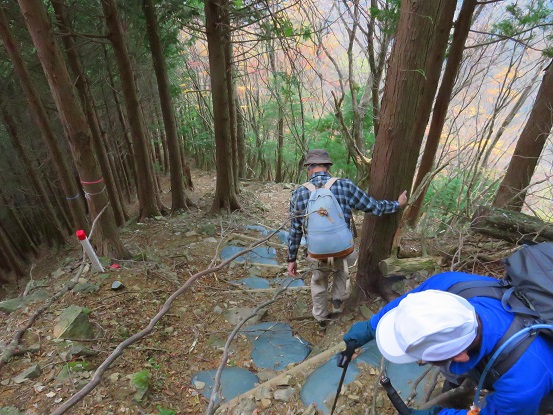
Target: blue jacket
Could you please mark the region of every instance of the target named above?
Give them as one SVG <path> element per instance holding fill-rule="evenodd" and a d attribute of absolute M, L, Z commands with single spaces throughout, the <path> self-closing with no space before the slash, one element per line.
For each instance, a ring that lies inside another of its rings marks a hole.
<path fill-rule="evenodd" d="M 493 385 L 494 391 L 486 396 L 484 406 L 481 411 L 480 415 L 533 415 L 537 414 L 541 399 L 553 389 L 553 342 L 539 335 L 513 366 L 498 380 Z M 489 297 L 474 297 L 468 300 L 474 307 L 482 322 L 482 342 L 479 352 L 469 354 L 470 360 L 466 362 L 452 362 L 450 368 L 451 373 L 458 375 L 466 374 L 470 369 L 474 368 L 483 357 L 491 354 L 494 347 L 509 327 L 514 315 L 503 308 L 500 301 Z M 457 272 L 445 272 L 431 277 L 414 289 L 410 293 L 431 289 L 445 291 L 455 283 L 463 281 L 479 279 L 492 279 L 487 277 Z M 383 307 L 381 311 L 370 319 L 371 326 L 375 329 L 381 317 L 396 306 L 408 293 L 395 299 Z M 469 411 L 443 408 L 438 415 L 464 415 Z"/>

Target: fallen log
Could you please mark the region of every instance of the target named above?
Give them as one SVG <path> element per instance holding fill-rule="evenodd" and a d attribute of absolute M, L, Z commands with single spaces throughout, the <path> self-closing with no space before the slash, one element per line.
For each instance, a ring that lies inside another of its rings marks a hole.
<path fill-rule="evenodd" d="M 305 378 L 320 366 L 327 362 L 332 356 L 344 349 L 344 343 L 340 342 L 321 353 L 281 373 L 275 377 L 238 396 L 220 406 L 215 412 L 215 414 L 229 414 L 236 405 L 241 401 L 253 398 L 259 390 L 265 388 L 270 390 L 274 388 L 287 377 L 298 378 L 298 377 Z"/>
<path fill-rule="evenodd" d="M 515 243 L 520 243 L 523 239 L 532 240 L 536 242 L 553 241 L 553 223 L 546 222 L 536 217 L 511 210 L 481 206 L 476 211 L 472 218 L 470 227 L 472 231 L 476 232 Z"/>
<path fill-rule="evenodd" d="M 433 273 L 441 267 L 442 263 L 442 257 L 426 256 L 411 258 L 397 258 L 396 255 L 383 260 L 379 264 L 379 269 L 385 277 L 394 274 L 412 274 L 421 271 L 428 271 L 429 273 Z"/>

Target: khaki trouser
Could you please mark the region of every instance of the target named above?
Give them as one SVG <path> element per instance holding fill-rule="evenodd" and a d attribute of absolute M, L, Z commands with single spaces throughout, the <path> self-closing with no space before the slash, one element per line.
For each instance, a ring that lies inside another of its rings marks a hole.
<path fill-rule="evenodd" d="M 345 267 L 353 265 L 357 257 L 357 250 L 345 258 L 339 259 L 334 259 L 333 264 L 326 260 L 318 260 L 307 257 L 311 263 L 312 273 L 310 286 L 313 305 L 312 312 L 315 319 L 319 321 L 328 319 L 329 314 L 328 307 L 328 291 L 329 277 L 333 277 L 331 295 L 332 300 L 344 300 L 347 294 L 346 289 L 348 274 Z"/>

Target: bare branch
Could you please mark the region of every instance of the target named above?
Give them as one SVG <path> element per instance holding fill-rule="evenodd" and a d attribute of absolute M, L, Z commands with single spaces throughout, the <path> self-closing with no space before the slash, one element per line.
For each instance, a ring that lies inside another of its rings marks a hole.
<path fill-rule="evenodd" d="M 190 287 L 195 282 L 202 277 L 216 272 L 222 269 L 232 262 L 232 261 L 259 246 L 272 237 L 288 222 L 286 221 L 277 229 L 264 238 L 253 244 L 250 247 L 238 252 L 226 260 L 217 265 L 192 275 L 187 282 L 171 295 L 166 301 L 160 310 L 150 321 L 147 327 L 120 343 L 102 364 L 99 366 L 90 382 L 50 414 L 52 415 L 59 415 L 63 414 L 87 396 L 100 382 L 105 372 L 117 358 L 121 356 L 126 348 L 140 340 L 152 332 L 157 323 L 170 309 L 174 301 Z"/>

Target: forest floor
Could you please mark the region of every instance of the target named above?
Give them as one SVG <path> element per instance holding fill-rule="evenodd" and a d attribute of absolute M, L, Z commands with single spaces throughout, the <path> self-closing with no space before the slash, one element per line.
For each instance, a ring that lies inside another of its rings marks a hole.
<path fill-rule="evenodd" d="M 215 184 L 215 174 L 193 170 L 194 191 L 191 197 L 198 206 L 179 214 L 138 223 L 132 221 L 120 232 L 125 245 L 135 256 L 135 260 L 112 260 L 120 268 L 107 268 L 104 274 L 94 273 L 87 267 L 80 279 L 100 286 L 94 294 L 67 292 L 40 315 L 21 340 L 23 346 L 39 344 L 40 352 L 15 357 L 0 370 L 0 406 L 14 406 L 27 415 L 49 414 L 91 380 L 94 372 L 122 341 L 145 328 L 170 296 L 195 274 L 220 263 L 219 252 L 230 239 L 239 240 L 241 234 L 246 245 L 262 237 L 258 231 L 245 229 L 247 225 L 259 225 L 269 229 L 288 228 L 286 222 L 289 200 L 294 184 L 242 181 L 240 199 L 242 210 L 231 214 L 209 215 Z M 152 333 L 128 348 L 108 369 L 99 385 L 67 413 L 74 414 L 203 414 L 209 401 L 197 391 L 190 379 L 198 371 L 216 369 L 220 364 L 225 342 L 235 326 L 225 319 L 225 311 L 234 307 L 253 308 L 273 297 L 275 290 L 253 291 L 229 282 L 251 275 L 252 263 L 234 264 L 201 277 L 178 297 L 167 314 L 156 324 Z M 287 290 L 267 307 L 262 320 L 290 323 L 293 333 L 308 341 L 320 352 L 338 344 L 353 322 L 367 317 L 382 306 L 383 300 L 377 297 L 360 307 L 348 306 L 343 314 L 336 316 L 325 330 L 321 330 L 311 316 L 311 302 L 309 289 Z M 97 337 L 81 343 L 98 353 L 94 356 L 72 360 L 86 360 L 84 371 L 72 373 L 69 380 L 60 380 L 59 374 L 68 363 L 68 349 L 73 342 L 55 339 L 52 330 L 60 313 L 71 304 L 87 307 Z M 77 273 L 83 256 L 77 238 L 55 252 L 46 252 L 33 263 L 30 278 L 42 282 L 53 296 Z M 378 402 L 377 414 L 395 413 L 387 398 L 374 396 L 375 372 L 369 371 L 347 387 L 346 398 L 340 398 L 337 412 L 343 415 L 368 413 L 374 402 Z M 36 301 L 10 314 L 1 312 L 0 346 L 8 344 L 41 303 Z M 287 401 L 272 400 L 249 412 L 255 414 L 303 414 L 306 409 L 297 394 Z M 251 344 L 239 335 L 231 344 L 227 364 L 247 369 L 255 373 L 257 369 L 251 359 Z M 146 368 L 152 376 L 149 394 L 141 403 L 134 403 L 128 377 Z M 263 268 L 257 274 L 267 277 L 286 277 L 285 246 L 275 237 L 269 240 L 276 249 L 279 266 Z M 37 378 L 18 384 L 12 380 L 33 364 L 40 364 L 41 372 Z M 12 288 L 7 298 L 17 297 L 24 291 L 27 280 Z M 413 278 L 396 290 L 401 291 L 418 281 Z M 124 289 L 112 290 L 113 281 L 123 282 Z M 166 189 L 163 202 L 170 207 L 170 195 Z M 298 268 L 305 270 L 308 263 L 301 261 Z M 162 184 L 168 187 L 168 177 L 162 177 Z M 303 280 L 309 286 L 308 274 Z"/>

